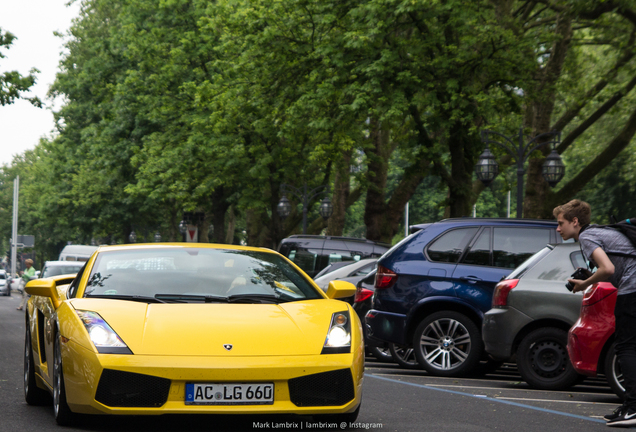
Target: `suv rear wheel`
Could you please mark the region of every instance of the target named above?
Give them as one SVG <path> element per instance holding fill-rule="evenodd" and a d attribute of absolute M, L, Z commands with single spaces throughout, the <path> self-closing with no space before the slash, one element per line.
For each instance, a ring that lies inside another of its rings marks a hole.
<path fill-rule="evenodd" d="M 552 327 L 545 327 L 532 331 L 521 341 L 517 353 L 517 366 L 522 377 L 531 387 L 544 390 L 556 390 L 565 389 L 577 383 L 581 377 L 574 369 L 570 362 L 566 347 L 567 343 L 567 332 L 561 329 Z"/>
<path fill-rule="evenodd" d="M 482 355 L 483 345 L 478 327 L 471 319 L 460 313 L 453 311 L 441 311 L 432 314 L 425 318 L 418 326 L 414 334 L 413 345 L 418 362 L 430 374 L 438 376 L 460 376 L 474 370 Z"/>

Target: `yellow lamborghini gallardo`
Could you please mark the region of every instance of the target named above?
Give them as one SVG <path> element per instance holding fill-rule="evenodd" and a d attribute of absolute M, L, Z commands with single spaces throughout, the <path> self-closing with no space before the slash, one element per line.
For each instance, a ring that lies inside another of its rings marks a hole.
<path fill-rule="evenodd" d="M 46 403 L 52 394 L 56 421 L 63 425 L 72 423 L 77 414 L 157 415 L 171 413 L 301 414 L 317 416 L 330 421 L 355 421 L 360 407 L 364 364 L 364 350 L 361 325 L 357 315 L 347 303 L 335 299 L 354 295 L 356 287 L 346 282 L 333 281 L 325 295 L 302 270 L 280 254 L 267 249 L 222 245 L 175 243 L 100 247 L 76 276 L 61 276 L 30 281 L 25 289 L 32 296 L 28 302 L 24 358 L 24 389 L 28 404 Z"/>

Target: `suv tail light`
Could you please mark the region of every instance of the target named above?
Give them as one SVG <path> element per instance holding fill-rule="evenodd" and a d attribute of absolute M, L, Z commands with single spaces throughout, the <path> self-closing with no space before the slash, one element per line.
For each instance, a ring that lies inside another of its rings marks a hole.
<path fill-rule="evenodd" d="M 518 285 L 519 279 L 508 279 L 500 282 L 496 285 L 493 297 L 492 307 L 502 307 L 507 306 L 507 302 L 508 296 L 510 291 Z"/>
<path fill-rule="evenodd" d="M 374 291 L 358 286 L 356 289 L 356 293 L 354 299 L 354 303 L 361 302 L 367 299 L 373 295 Z"/>
<path fill-rule="evenodd" d="M 604 282 L 600 282 L 587 289 L 584 293 L 582 302 L 582 306 L 589 306 L 594 304 L 598 302 L 616 292 L 616 288 L 610 283 Z"/>
<path fill-rule="evenodd" d="M 394 272 L 388 269 L 381 265 L 378 265 L 376 274 L 375 279 L 375 289 L 383 289 L 391 287 L 397 279 L 398 275 Z"/>

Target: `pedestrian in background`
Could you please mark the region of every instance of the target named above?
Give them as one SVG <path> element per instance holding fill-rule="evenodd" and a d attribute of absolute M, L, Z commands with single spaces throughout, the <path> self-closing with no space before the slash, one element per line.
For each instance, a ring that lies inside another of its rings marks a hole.
<path fill-rule="evenodd" d="M 588 203 L 577 200 L 573 200 L 552 210 L 558 222 L 557 231 L 564 240 L 572 239 L 579 241 L 584 258 L 597 267 L 596 272 L 586 280 L 568 279 L 574 285 L 573 292 L 581 292 L 596 282 L 609 281 L 617 288 L 617 298 L 614 312 L 615 322 L 616 353 L 623 376 L 626 393 L 623 405 L 619 407 L 611 414 L 604 416 L 608 426 L 627 426 L 636 425 L 636 249 L 629 239 L 617 229 L 590 225 L 591 209 Z"/>
<path fill-rule="evenodd" d="M 19 290 L 22 295 L 22 300 L 20 306 L 17 307 L 17 310 L 23 310 L 29 297 L 25 290 L 25 286 L 30 280 L 35 279 L 35 270 L 33 267 L 33 260 L 27 258 L 25 261 L 26 270 L 21 274 L 20 286 Z"/>

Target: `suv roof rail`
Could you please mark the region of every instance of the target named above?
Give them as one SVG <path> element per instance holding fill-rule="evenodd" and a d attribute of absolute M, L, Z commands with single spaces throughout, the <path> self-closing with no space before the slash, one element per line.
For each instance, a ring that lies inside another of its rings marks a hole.
<path fill-rule="evenodd" d="M 293 238 L 297 239 L 301 238 L 314 239 L 337 240 L 354 241 L 385 246 L 391 246 L 386 243 L 363 238 L 350 237 L 340 236 L 328 236 L 316 235 L 298 234 L 294 234 L 296 235 L 291 235 L 282 240 L 283 241 Z"/>

